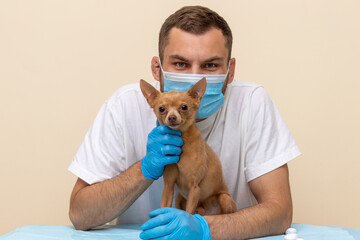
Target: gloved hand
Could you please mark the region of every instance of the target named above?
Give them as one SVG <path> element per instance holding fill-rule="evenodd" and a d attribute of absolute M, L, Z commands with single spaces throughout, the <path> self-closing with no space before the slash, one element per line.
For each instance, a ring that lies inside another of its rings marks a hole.
<path fill-rule="evenodd" d="M 140 228 L 144 231 L 140 234 L 140 239 L 152 239 L 163 240 L 167 239 L 176 240 L 184 239 L 189 240 L 211 240 L 209 226 L 204 218 L 198 214 L 192 215 L 182 210 L 174 208 L 159 208 L 149 213 L 149 217 L 151 217 L 151 219 L 144 223 Z"/>
<path fill-rule="evenodd" d="M 164 167 L 169 164 L 176 163 L 179 161 L 179 156 L 182 152 L 180 147 L 183 145 L 183 141 L 180 137 L 182 132 L 173 130 L 168 127 L 164 125 L 160 125 L 152 130 L 148 136 L 147 147 L 147 151 L 146 155 L 142 160 L 141 166 L 143 174 L 147 179 L 156 180 L 163 175 Z"/>

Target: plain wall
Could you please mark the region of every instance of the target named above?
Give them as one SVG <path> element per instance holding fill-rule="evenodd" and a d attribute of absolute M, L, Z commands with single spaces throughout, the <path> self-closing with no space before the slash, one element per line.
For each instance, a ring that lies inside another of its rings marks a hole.
<path fill-rule="evenodd" d="M 228 21 L 234 35 L 233 56 L 237 58 L 236 79 L 242 81 L 252 81 L 263 85 L 276 103 L 304 155 L 289 163 L 294 207 L 294 222 L 321 225 L 331 225 L 349 227 L 360 227 L 360 176 L 359 172 L 360 100 L 360 1 L 299 0 L 245 1 L 132 1 L 56 0 L 52 1 L 2 0 L 0 6 L 0 200 L 0 236 L 21 226 L 33 224 L 69 225 L 68 212 L 70 194 L 76 179 L 67 169 L 101 105 L 115 90 L 127 83 L 136 83 L 141 78 L 151 81 L 150 59 L 157 54 L 158 31 L 166 17 L 184 5 L 205 5 L 216 11 Z"/>

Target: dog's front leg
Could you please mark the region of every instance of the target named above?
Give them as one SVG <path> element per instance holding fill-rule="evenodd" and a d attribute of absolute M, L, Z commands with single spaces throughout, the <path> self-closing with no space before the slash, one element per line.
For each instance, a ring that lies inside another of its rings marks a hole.
<path fill-rule="evenodd" d="M 196 184 L 192 184 L 194 185 L 190 187 L 189 193 L 186 206 L 186 212 L 191 213 L 189 214 L 194 214 L 198 204 L 200 197 L 200 189 L 198 185 Z"/>
<path fill-rule="evenodd" d="M 161 204 L 161 208 L 166 207 L 171 207 L 172 205 L 174 194 L 174 186 L 178 173 L 178 168 L 176 164 L 171 164 L 166 166 L 164 172 L 163 176 L 164 182 L 164 188 L 162 193 Z"/>
<path fill-rule="evenodd" d="M 178 193 L 176 198 L 175 201 L 175 206 L 177 209 L 186 210 L 186 199 L 179 193 Z"/>
<path fill-rule="evenodd" d="M 237 207 L 236 204 L 229 193 L 221 193 L 219 196 L 219 204 L 221 209 L 221 213 L 224 214 L 232 213 L 237 211 Z"/>

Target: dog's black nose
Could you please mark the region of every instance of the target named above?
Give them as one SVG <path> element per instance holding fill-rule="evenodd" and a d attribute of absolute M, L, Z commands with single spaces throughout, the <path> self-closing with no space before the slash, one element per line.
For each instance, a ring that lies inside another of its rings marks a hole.
<path fill-rule="evenodd" d="M 173 123 L 176 122 L 177 118 L 175 115 L 172 115 L 168 116 L 168 118 L 169 122 Z"/>

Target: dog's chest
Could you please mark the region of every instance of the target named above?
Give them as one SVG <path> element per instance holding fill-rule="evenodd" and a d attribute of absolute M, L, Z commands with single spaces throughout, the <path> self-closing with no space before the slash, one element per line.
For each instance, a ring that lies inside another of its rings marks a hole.
<path fill-rule="evenodd" d="M 182 154 L 180 155 L 180 159 L 177 165 L 178 165 L 179 171 L 182 175 L 194 174 L 201 175 L 201 168 L 203 168 L 206 164 L 206 152 L 205 143 L 202 139 L 192 140 L 185 140 L 183 145 L 182 148 Z"/>
<path fill-rule="evenodd" d="M 178 175 L 176 181 L 179 190 L 187 191 L 191 187 L 198 184 L 204 177 L 206 173 L 206 153 L 205 142 L 202 138 L 199 130 L 193 128 L 191 132 L 184 132 L 182 136 L 184 143 L 182 147 L 182 154 L 180 155 L 180 159 L 177 164 L 178 168 Z"/>
<path fill-rule="evenodd" d="M 199 151 L 199 147 L 194 151 L 189 152 L 184 143 L 183 152 L 178 163 L 177 164 L 179 173 L 177 177 L 176 182 L 178 189 L 186 192 L 193 186 L 199 184 L 204 177 L 206 173 L 206 161 L 205 157 L 207 157 L 204 150 L 201 154 Z"/>

